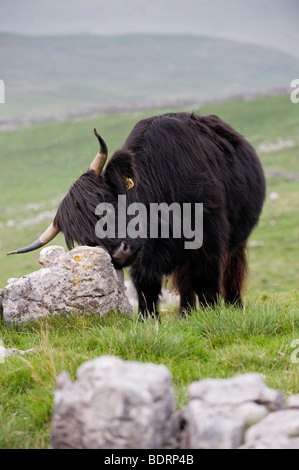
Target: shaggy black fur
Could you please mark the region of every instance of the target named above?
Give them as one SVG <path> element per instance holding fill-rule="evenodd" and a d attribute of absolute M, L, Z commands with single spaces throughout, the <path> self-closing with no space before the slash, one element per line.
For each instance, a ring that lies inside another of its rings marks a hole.
<path fill-rule="evenodd" d="M 104 201 L 112 203 L 117 208 L 117 196 L 126 193 L 128 203 L 141 202 L 148 207 L 150 203 L 203 203 L 204 214 L 203 227 L 203 246 L 197 250 L 184 250 L 184 240 L 175 238 L 164 239 L 139 238 L 126 241 L 134 254 L 129 260 L 131 276 L 137 290 L 139 301 L 139 310 L 145 315 L 157 313 L 158 303 L 163 275 L 172 275 L 175 286 L 181 297 L 181 313 L 194 306 L 197 298 L 202 305 L 214 303 L 221 295 L 228 304 L 236 303 L 241 305 L 241 296 L 247 269 L 246 254 L 246 241 L 259 219 L 265 196 L 265 181 L 262 167 L 252 146 L 238 133 L 216 116 L 202 116 L 184 113 L 173 113 L 152 117 L 138 122 L 126 140 L 125 145 L 112 156 L 105 171 L 98 177 L 90 170 L 78 179 L 60 205 L 54 223 L 65 235 L 67 245 L 70 249 L 74 244 L 101 245 L 107 249 L 113 258 L 113 254 L 121 242 L 121 238 L 99 240 L 94 232 L 98 218 L 95 214 L 96 205 Z M 126 191 L 125 176 L 134 180 L 134 187 Z"/>

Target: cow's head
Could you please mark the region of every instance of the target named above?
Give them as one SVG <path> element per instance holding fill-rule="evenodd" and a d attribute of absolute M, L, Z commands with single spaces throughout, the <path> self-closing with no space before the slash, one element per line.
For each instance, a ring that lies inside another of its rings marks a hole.
<path fill-rule="evenodd" d="M 96 233 L 96 225 L 101 216 L 96 211 L 97 206 L 102 203 L 108 203 L 115 207 L 116 221 L 118 216 L 117 197 L 117 191 L 111 189 L 111 182 L 101 173 L 108 157 L 108 149 L 106 143 L 94 128 L 94 132 L 99 141 L 100 147 L 99 151 L 92 162 L 87 172 L 81 175 L 79 179 L 75 182 L 61 202 L 56 214 L 52 222 L 43 234 L 35 241 L 31 244 L 23 248 L 9 252 L 8 255 L 29 252 L 38 249 L 42 247 L 54 239 L 60 231 L 64 233 L 66 243 L 69 249 L 73 249 L 75 241 L 78 245 L 97 246 L 101 246 L 108 251 L 116 268 L 121 268 L 127 266 L 133 262 L 140 247 L 137 241 L 133 241 L 126 238 L 122 238 L 118 236 L 118 230 L 114 237 L 99 238 Z"/>

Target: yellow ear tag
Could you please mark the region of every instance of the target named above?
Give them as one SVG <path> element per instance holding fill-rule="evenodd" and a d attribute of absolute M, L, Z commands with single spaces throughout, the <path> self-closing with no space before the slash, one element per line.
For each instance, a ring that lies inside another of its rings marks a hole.
<path fill-rule="evenodd" d="M 130 178 L 125 177 L 126 183 L 126 189 L 128 190 L 134 187 L 134 183 L 132 179 Z"/>

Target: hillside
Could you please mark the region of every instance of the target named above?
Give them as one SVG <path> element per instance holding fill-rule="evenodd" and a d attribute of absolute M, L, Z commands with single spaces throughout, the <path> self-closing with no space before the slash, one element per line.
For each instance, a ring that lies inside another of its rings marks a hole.
<path fill-rule="evenodd" d="M 223 98 L 233 95 L 268 91 L 275 88 L 287 88 L 293 78 L 299 76 L 299 63 L 291 56 L 277 50 L 255 45 L 201 36 L 183 35 L 146 35 L 92 36 L 84 35 L 52 37 L 48 36 L 33 37 L 1 33 L 0 38 L 0 77 L 6 84 L 6 104 L 0 107 L 0 122 L 22 117 L 64 115 L 82 110 L 119 109 L 162 105 L 166 103 L 199 103 L 207 100 Z"/>
<path fill-rule="evenodd" d="M 297 46 L 299 39 L 298 17 L 299 13 L 299 5 L 297 0 L 253 0 L 249 2 L 245 0 L 208 0 L 115 0 L 108 2 L 104 0 L 87 0 L 75 3 L 71 0 L 52 0 L 46 3 L 33 0 L 26 0 L 26 10 L 19 7 L 20 0 L 11 0 L 1 4 L 0 31 L 34 35 L 85 34 L 118 34 L 137 33 L 190 34 L 203 35 L 259 44 L 274 47 L 299 57 L 299 50 Z"/>

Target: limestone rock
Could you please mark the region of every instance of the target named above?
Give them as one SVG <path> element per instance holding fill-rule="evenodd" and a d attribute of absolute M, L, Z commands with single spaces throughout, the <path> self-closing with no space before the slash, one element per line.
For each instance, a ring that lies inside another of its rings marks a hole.
<path fill-rule="evenodd" d="M 122 271 L 116 271 L 113 266 L 109 254 L 99 247 L 80 246 L 66 253 L 62 247 L 49 246 L 41 251 L 40 262 L 43 266 L 41 269 L 17 279 L 11 279 L 3 292 L 3 315 L 5 320 L 19 323 L 47 315 L 51 313 L 68 313 L 75 310 L 90 312 L 104 315 L 113 310 L 117 310 L 123 313 L 132 314 L 132 307 L 126 297 Z"/>
<path fill-rule="evenodd" d="M 73 383 L 67 373 L 60 374 L 57 380 L 57 388 L 55 392 L 52 422 L 51 444 L 53 448 L 70 448 L 85 449 L 89 448 L 118 449 L 157 449 L 171 446 L 174 442 L 178 427 L 175 406 L 174 392 L 171 385 L 171 375 L 168 369 L 163 365 L 125 361 L 113 356 L 103 356 L 87 362 L 77 369 L 77 380 Z"/>
<path fill-rule="evenodd" d="M 45 248 L 41 250 L 39 259 L 39 263 L 44 267 L 48 267 L 54 264 L 61 256 L 65 255 L 65 249 L 61 246 L 56 245 L 52 245 Z"/>
<path fill-rule="evenodd" d="M 0 358 L 7 358 L 11 356 L 18 355 L 24 355 L 32 353 L 37 352 L 37 349 L 33 348 L 32 348 L 25 350 L 20 350 L 16 348 L 6 348 L 0 344 Z M 1 359 L 0 361 L 1 363 Z"/>
<path fill-rule="evenodd" d="M 283 396 L 281 392 L 267 387 L 261 375 L 256 373 L 251 373 L 240 375 L 226 379 L 205 379 L 198 382 L 193 382 L 188 389 L 188 394 L 189 400 L 196 399 L 201 400 L 207 405 L 211 406 L 216 405 L 220 406 L 227 405 L 238 405 L 245 402 L 253 402 L 265 405 L 270 410 L 277 410 L 283 406 Z"/>
<path fill-rule="evenodd" d="M 299 409 L 299 394 L 295 394 L 297 395 L 292 395 L 288 397 L 287 402 L 287 407 L 290 409 Z"/>
<path fill-rule="evenodd" d="M 234 406 L 242 404 L 246 402 L 253 402 L 265 406 L 270 411 L 280 409 L 283 405 L 283 396 L 280 391 L 269 388 L 265 383 L 261 375 L 257 373 L 246 373 L 248 374 L 238 375 L 234 377 L 225 379 L 206 379 L 190 384 L 188 391 L 188 396 L 189 400 L 196 399 L 200 400 L 208 406 Z"/>
<path fill-rule="evenodd" d="M 245 435 L 245 443 L 241 448 L 248 449 L 299 449 L 299 410 L 291 409 L 281 410 L 271 413 L 258 423 L 248 429 Z"/>
<path fill-rule="evenodd" d="M 219 412 L 219 409 L 203 409 L 200 405 L 197 400 L 192 400 L 186 407 L 183 413 L 184 418 L 187 423 L 183 433 L 181 447 L 187 449 L 236 449 L 242 444 L 245 430 L 244 421 L 234 413 L 230 415 L 228 412 Z"/>
<path fill-rule="evenodd" d="M 268 388 L 260 375 L 253 373 L 249 373 L 226 379 L 206 379 L 190 384 L 188 388 L 188 402 L 183 411 L 183 416 L 187 424 L 182 435 L 182 447 L 188 448 L 234 449 L 240 447 L 244 441 L 244 434 L 247 427 L 251 426 L 262 419 L 270 412 L 283 407 L 283 396 L 281 392 Z"/>

